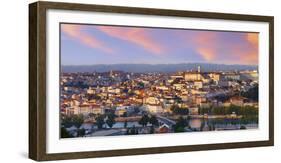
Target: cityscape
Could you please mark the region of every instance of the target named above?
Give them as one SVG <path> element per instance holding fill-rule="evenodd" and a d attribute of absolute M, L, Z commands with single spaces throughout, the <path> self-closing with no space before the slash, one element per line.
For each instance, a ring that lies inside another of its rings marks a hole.
<path fill-rule="evenodd" d="M 259 79 L 257 61 L 257 47 L 253 43 L 253 36 L 244 38 L 248 33 L 231 33 L 231 39 L 228 32 L 218 32 L 208 31 L 205 36 L 215 33 L 212 38 L 216 42 L 230 40 L 239 45 L 236 40 L 241 39 L 243 46 L 238 50 L 232 48 L 230 42 L 226 46 L 230 54 L 220 61 L 220 55 L 213 55 L 213 51 L 208 53 L 212 58 L 202 55 L 201 51 L 193 52 L 199 56 L 196 60 L 188 63 L 175 54 L 170 54 L 150 46 L 156 42 L 160 45 L 169 46 L 175 48 L 180 45 L 167 45 L 147 38 L 155 34 L 149 27 L 141 32 L 147 32 L 143 37 L 149 45 L 143 44 L 143 42 L 135 41 L 119 36 L 114 30 L 122 28 L 124 37 L 137 37 L 132 34 L 126 35 L 127 31 L 134 27 L 111 27 L 110 31 L 112 35 L 108 36 L 109 32 L 95 25 L 85 27 L 81 25 L 63 24 L 62 29 L 63 36 L 61 41 L 62 45 L 62 62 L 60 78 L 60 138 L 107 136 L 153 134 L 192 132 L 240 130 L 258 129 L 258 122 L 259 105 L 258 101 Z M 113 37 L 112 41 L 119 41 L 122 48 L 121 54 L 114 54 L 103 44 L 98 44 L 97 38 L 101 38 Z M 139 52 L 150 48 L 138 58 L 141 62 L 133 60 L 130 64 L 126 61 L 132 52 L 133 46 Z M 188 35 L 191 39 L 201 37 L 202 31 L 198 34 L 193 30 L 181 30 L 182 34 Z M 91 60 L 91 56 L 83 58 L 84 53 L 98 50 L 105 55 L 95 56 L 96 60 Z M 249 60 L 235 60 L 236 55 L 241 59 L 240 52 L 246 43 L 245 52 L 251 56 Z M 211 49 L 218 45 L 208 46 L 213 43 L 204 44 L 205 40 L 200 46 Z M 70 55 L 74 43 L 81 47 Z M 178 33 L 180 31 L 173 29 L 169 29 L 170 35 Z M 214 54 L 225 52 L 225 48 L 219 48 Z M 141 28 L 134 29 L 138 36 L 144 33 L 139 32 Z M 192 48 L 197 48 L 198 40 L 196 46 L 189 47 L 192 54 Z M 123 53 L 124 49 L 128 49 L 129 53 Z M 155 53 L 163 53 L 163 55 L 152 55 Z M 192 60 L 197 57 L 188 57 Z M 157 31 L 163 29 L 152 29 Z M 160 59 L 151 60 L 156 57 Z M 85 31 L 89 32 L 87 36 Z"/>

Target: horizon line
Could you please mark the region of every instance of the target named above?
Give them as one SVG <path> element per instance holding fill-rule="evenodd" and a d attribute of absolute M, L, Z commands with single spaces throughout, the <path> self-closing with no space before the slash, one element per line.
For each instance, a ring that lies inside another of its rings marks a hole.
<path fill-rule="evenodd" d="M 193 62 L 189 62 L 187 63 L 154 63 L 156 64 L 150 63 L 115 63 L 109 64 L 105 63 L 95 64 L 85 64 L 77 65 L 71 64 L 73 65 L 66 65 L 62 64 L 59 66 L 88 66 L 105 65 L 170 65 L 187 64 L 206 64 L 219 65 L 234 66 L 234 65 L 239 66 L 257 66 L 259 65 L 251 64 L 233 64 L 217 63 L 207 63 Z"/>

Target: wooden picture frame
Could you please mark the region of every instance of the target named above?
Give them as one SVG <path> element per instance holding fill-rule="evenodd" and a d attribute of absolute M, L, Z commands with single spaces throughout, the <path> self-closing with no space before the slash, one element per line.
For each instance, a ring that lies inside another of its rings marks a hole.
<path fill-rule="evenodd" d="M 205 12 L 185 11 L 161 9 L 123 7 L 99 5 L 66 3 L 48 2 L 36 2 L 29 5 L 29 158 L 40 161 L 47 160 L 75 159 L 82 158 L 105 157 L 112 156 L 135 155 L 161 153 L 180 152 L 221 149 L 238 148 L 266 146 L 274 146 L 274 18 L 270 16 L 246 15 Z M 201 145 L 185 145 L 179 146 L 157 147 L 130 149 L 119 149 L 100 151 L 91 151 L 85 152 L 81 151 L 65 153 L 46 153 L 46 127 L 47 123 L 46 116 L 46 72 L 46 50 L 47 52 L 46 39 L 46 12 L 50 9 L 76 11 L 98 12 L 109 13 L 136 14 L 149 16 L 150 15 L 177 17 L 184 17 L 210 19 L 223 20 L 230 20 L 264 22 L 269 24 L 269 83 L 268 87 L 269 95 L 269 127 L 268 140 L 260 141 L 239 142 L 229 143 L 220 143 Z"/>

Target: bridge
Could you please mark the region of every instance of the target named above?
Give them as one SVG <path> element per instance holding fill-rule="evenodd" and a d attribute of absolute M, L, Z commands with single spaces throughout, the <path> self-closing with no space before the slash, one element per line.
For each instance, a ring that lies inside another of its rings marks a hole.
<path fill-rule="evenodd" d="M 158 121 L 167 125 L 170 127 L 171 127 L 176 124 L 176 122 L 172 120 L 167 118 L 160 115 L 155 116 L 157 117 Z"/>

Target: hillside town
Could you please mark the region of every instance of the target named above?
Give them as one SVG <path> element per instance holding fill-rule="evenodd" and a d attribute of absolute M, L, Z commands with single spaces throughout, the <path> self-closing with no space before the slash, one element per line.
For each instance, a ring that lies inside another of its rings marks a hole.
<path fill-rule="evenodd" d="M 174 72 L 154 72 L 136 73 L 112 70 L 105 72 L 94 72 L 62 73 L 60 79 L 60 90 L 61 138 L 104 136 L 127 135 L 163 133 L 193 132 L 206 131 L 234 130 L 247 129 L 258 129 L 258 70 L 230 71 L 204 71 L 199 65 L 196 69 Z"/>

